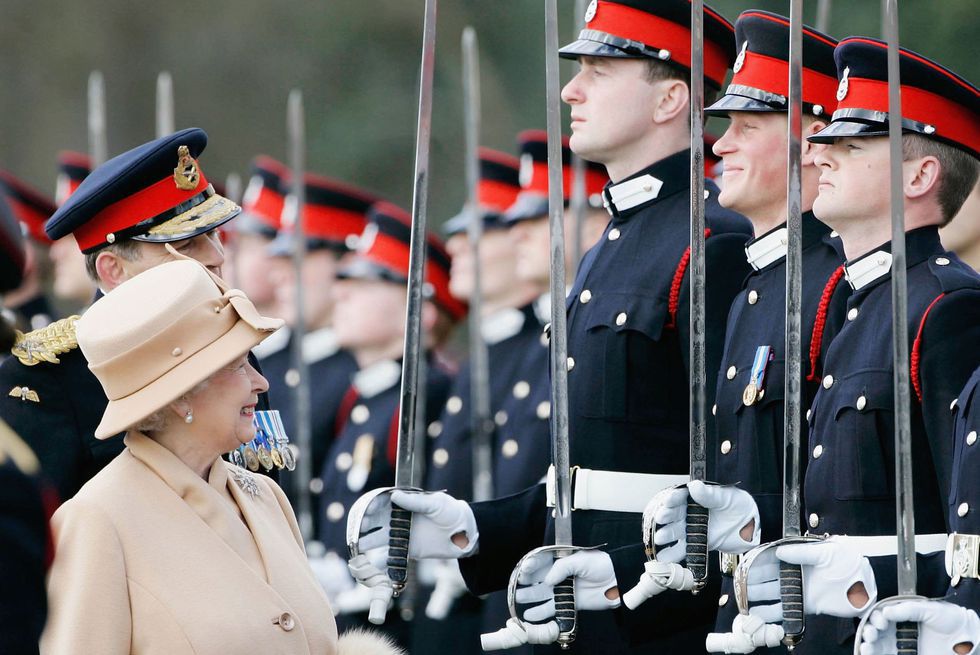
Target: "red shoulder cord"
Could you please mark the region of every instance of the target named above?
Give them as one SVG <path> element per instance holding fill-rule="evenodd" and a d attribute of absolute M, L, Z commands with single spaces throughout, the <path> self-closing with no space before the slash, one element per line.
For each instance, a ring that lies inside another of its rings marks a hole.
<path fill-rule="evenodd" d="M 335 420 L 334 431 L 334 438 L 338 437 L 345 428 L 358 397 L 358 393 L 354 385 L 350 385 L 345 392 L 340 404 L 338 410 Z"/>
<path fill-rule="evenodd" d="M 844 268 L 842 264 L 833 272 L 825 286 L 820 299 L 812 333 L 809 353 L 810 371 L 806 379 L 810 381 L 816 381 L 820 379 L 819 364 L 823 336 L 829 304 L 836 288 L 844 273 Z"/>
<path fill-rule="evenodd" d="M 398 433 L 400 420 L 400 409 L 396 409 L 392 417 L 389 428 L 389 432 L 386 453 L 390 466 L 395 467 L 397 459 Z"/>
<path fill-rule="evenodd" d="M 910 359 L 911 363 L 910 378 L 917 397 L 920 404 L 922 403 L 922 395 L 919 368 L 921 353 L 921 341 L 927 317 L 932 309 L 945 294 L 942 293 L 932 301 L 925 311 L 920 322 L 914 342 Z"/>
<path fill-rule="evenodd" d="M 690 246 L 684 251 L 672 280 L 669 295 L 668 311 L 669 317 L 665 328 L 676 329 L 676 322 L 681 288 L 686 271 L 689 264 L 691 251 Z M 706 240 L 710 236 L 711 232 L 710 228 L 706 228 L 704 232 Z"/>

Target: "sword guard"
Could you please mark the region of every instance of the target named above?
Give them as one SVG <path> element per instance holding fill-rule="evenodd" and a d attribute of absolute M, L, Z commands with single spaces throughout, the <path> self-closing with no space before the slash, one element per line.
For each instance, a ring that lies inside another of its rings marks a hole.
<path fill-rule="evenodd" d="M 918 622 L 899 622 L 896 626 L 896 652 L 900 655 L 918 655 Z M 863 642 L 862 635 L 872 613 L 876 610 L 902 601 L 915 600 L 924 600 L 924 597 L 915 595 L 900 595 L 886 598 L 875 603 L 870 610 L 865 612 L 857 628 L 854 647 L 854 652 L 858 653 Z"/>

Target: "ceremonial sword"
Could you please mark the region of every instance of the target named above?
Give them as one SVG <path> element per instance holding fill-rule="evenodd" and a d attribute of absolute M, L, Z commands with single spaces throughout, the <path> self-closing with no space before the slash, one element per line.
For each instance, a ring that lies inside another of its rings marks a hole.
<path fill-rule="evenodd" d="M 88 77 L 87 98 L 88 113 L 87 118 L 89 149 L 92 169 L 96 168 L 106 161 L 107 157 L 106 114 L 105 89 L 103 74 L 99 71 L 92 71 Z"/>
<path fill-rule="evenodd" d="M 878 601 L 872 610 L 905 600 L 920 598 L 916 593 L 916 565 L 910 407 L 910 379 L 907 325 L 907 282 L 904 214 L 901 91 L 897 0 L 882 0 L 882 31 L 887 43 L 888 111 L 889 140 L 892 277 L 893 378 L 895 414 L 896 456 L 895 460 L 897 548 L 897 596 Z M 918 651 L 918 625 L 914 622 L 899 622 L 896 627 L 896 650 L 903 655 L 915 655 Z M 859 625 L 854 645 L 854 655 L 859 655 L 864 627 L 872 612 L 867 612 Z"/>
<path fill-rule="evenodd" d="M 175 132 L 175 121 L 174 102 L 172 78 L 169 72 L 164 71 L 158 74 L 156 89 L 156 134 L 157 138 L 161 138 Z"/>

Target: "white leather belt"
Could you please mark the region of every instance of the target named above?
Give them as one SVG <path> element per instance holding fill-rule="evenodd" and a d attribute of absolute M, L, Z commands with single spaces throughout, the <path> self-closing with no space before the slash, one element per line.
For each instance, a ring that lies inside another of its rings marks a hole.
<path fill-rule="evenodd" d="M 650 474 L 596 470 L 573 467 L 572 472 L 572 510 L 594 510 L 633 513 L 642 513 L 649 502 L 656 494 L 665 488 L 689 482 L 689 475 Z M 555 507 L 555 480 L 554 467 L 550 465 L 546 479 L 547 503 L 549 507 Z"/>
<path fill-rule="evenodd" d="M 951 583 L 954 587 L 958 585 L 961 579 L 966 578 L 980 579 L 980 539 L 980 535 L 963 534 L 954 532 L 948 536 L 945 551 L 945 562 L 947 574 L 951 576 Z"/>
<path fill-rule="evenodd" d="M 872 536 L 861 536 L 835 535 L 835 540 L 846 545 L 865 556 L 897 555 L 897 537 L 892 535 Z M 944 550 L 946 546 L 947 536 L 946 533 L 915 535 L 915 548 L 917 553 L 926 554 Z"/>

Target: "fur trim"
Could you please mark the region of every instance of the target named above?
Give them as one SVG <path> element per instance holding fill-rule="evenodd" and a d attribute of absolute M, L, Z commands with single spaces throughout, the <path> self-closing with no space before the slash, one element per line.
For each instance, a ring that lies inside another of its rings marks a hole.
<path fill-rule="evenodd" d="M 407 655 L 406 651 L 397 646 L 395 642 L 385 634 L 373 631 L 361 629 L 351 629 L 340 636 L 338 644 L 337 655 Z"/>

